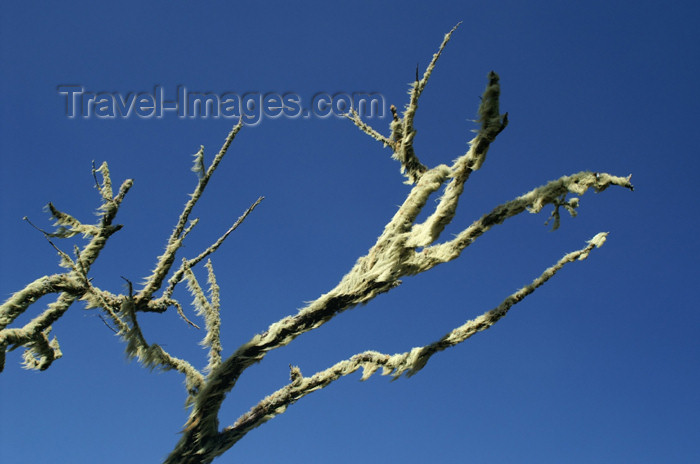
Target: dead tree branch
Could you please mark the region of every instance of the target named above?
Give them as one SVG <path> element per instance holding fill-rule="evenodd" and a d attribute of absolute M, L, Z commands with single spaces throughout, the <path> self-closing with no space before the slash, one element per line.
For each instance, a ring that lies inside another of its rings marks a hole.
<path fill-rule="evenodd" d="M 174 370 L 184 375 L 187 392 L 186 406 L 192 407 L 180 438 L 165 464 L 206 464 L 225 452 L 249 431 L 280 414 L 299 399 L 361 368 L 363 381 L 381 368 L 383 375 L 412 376 L 422 369 L 433 355 L 458 344 L 498 322 L 516 304 L 536 290 L 570 262 L 586 259 L 591 251 L 604 243 L 607 233 L 599 233 L 585 247 L 568 254 L 527 285 L 504 299 L 499 305 L 447 333 L 436 342 L 393 355 L 368 350 L 306 378 L 298 367 L 290 366 L 290 383 L 260 401 L 231 425 L 220 429 L 220 406 L 246 369 L 263 359 L 270 351 L 287 345 L 302 334 L 318 328 L 336 316 L 400 285 L 403 277 L 415 275 L 457 258 L 463 250 L 492 228 L 524 212 L 539 213 L 547 204 L 552 206 L 553 229 L 559 227 L 561 206 L 575 216 L 580 197 L 590 189 L 600 193 L 612 185 L 633 190 L 630 178 L 583 171 L 551 181 L 492 209 L 452 238 L 439 242 L 446 226 L 453 221 L 464 186 L 472 174 L 483 166 L 490 146 L 508 125 L 508 113 L 500 113 L 500 84 L 498 75 L 491 71 L 477 113 L 478 127 L 467 151 L 451 163 L 429 167 L 421 163 L 414 147 L 416 114 L 421 95 L 457 25 L 445 37 L 420 78 L 418 71 L 409 91 L 409 98 L 401 117 L 393 106 L 388 137 L 364 122 L 356 111 L 346 115 L 362 132 L 390 148 L 411 188 L 405 199 L 366 254 L 359 258 L 337 285 L 297 312 L 275 322 L 224 358 L 221 340 L 221 303 L 219 287 L 211 260 L 206 261 L 208 292 L 203 289 L 192 268 L 214 253 L 264 199 L 255 200 L 231 227 L 210 246 L 193 258 L 181 258 L 180 266 L 173 268 L 178 252 L 198 221 L 189 217 L 242 126 L 242 120 L 231 131 L 210 164 L 206 165 L 203 146 L 195 153 L 193 169 L 198 183 L 178 218 L 163 253 L 137 293 L 128 280 L 128 292 L 118 295 L 96 287 L 88 273 L 110 237 L 122 227 L 112 223 L 133 181 L 124 181 L 115 197 L 107 163 L 91 168 L 101 199 L 97 224 L 85 224 L 49 203 L 48 210 L 55 221 L 55 232 L 42 232 L 48 239 L 81 236 L 88 242 L 70 256 L 51 242 L 59 255 L 59 263 L 67 272 L 37 278 L 0 305 L 0 372 L 7 352 L 23 346 L 25 368 L 44 370 L 63 355 L 56 338 L 49 338 L 52 326 L 77 299 L 85 302 L 87 308 L 97 308 L 103 321 L 125 341 L 127 357 L 136 359 L 148 369 Z M 172 296 L 176 286 L 185 279 L 197 315 L 204 319 L 205 335 L 202 343 L 208 350 L 208 364 L 200 371 L 187 361 L 171 355 L 156 343 L 149 343 L 137 319 L 142 312 L 164 312 L 171 307 L 190 325 L 179 301 Z M 9 327 L 42 297 L 55 294 L 55 300 L 23 327 Z M 431 195 L 442 188 L 442 194 L 424 221 L 417 222 Z"/>

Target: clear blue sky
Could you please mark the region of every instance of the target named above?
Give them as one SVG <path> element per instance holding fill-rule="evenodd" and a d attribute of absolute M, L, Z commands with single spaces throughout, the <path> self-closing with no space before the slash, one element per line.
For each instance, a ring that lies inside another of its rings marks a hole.
<path fill-rule="evenodd" d="M 257 401 L 286 383 L 291 362 L 308 375 L 367 348 L 395 354 L 427 343 L 491 307 L 599 231 L 610 231 L 608 243 L 582 263 L 573 263 L 490 330 L 432 359 L 417 376 L 392 382 L 378 375 L 361 384 L 358 373 L 302 399 L 284 414 L 256 430 L 216 462 L 226 464 L 401 462 L 548 463 L 700 463 L 700 318 L 697 308 L 699 242 L 698 229 L 699 7 L 691 1 L 289 2 L 138 2 L 129 0 L 107 5 L 100 2 L 8 2 L 0 20 L 1 103 L 0 172 L 0 293 L 3 299 L 38 276 L 59 271 L 55 251 L 21 217 L 47 229 L 50 223 L 42 208 L 47 202 L 88 222 L 98 204 L 90 162 L 108 160 L 115 184 L 132 177 L 136 181 L 117 218 L 125 227 L 113 237 L 92 271 L 95 285 L 116 292 L 124 291 L 121 275 L 137 282 L 149 273 L 194 183 L 190 157 L 203 144 L 210 161 L 234 122 L 224 118 L 181 119 L 169 112 L 162 118 L 67 118 L 58 85 L 76 84 L 92 92 L 151 92 L 159 85 L 170 99 L 179 87 L 216 93 L 294 92 L 307 101 L 318 92 L 377 92 L 401 108 L 418 62 L 422 70 L 449 29 L 462 20 L 423 95 L 416 122 L 418 155 L 428 165 L 447 162 L 464 152 L 487 73 L 493 68 L 502 78 L 502 107 L 512 122 L 493 145 L 484 168 L 471 178 L 447 238 L 493 207 L 553 178 L 587 169 L 634 176 L 635 193 L 618 189 L 584 196 L 578 218 L 566 217 L 556 233 L 543 225 L 549 212 L 519 217 L 487 233 L 454 262 L 405 281 L 402 286 L 304 336 L 247 371 L 221 411 L 222 425 L 228 425 Z M 222 339 L 225 353 L 329 289 L 372 244 L 408 190 L 390 153 L 342 118 L 276 118 L 242 130 L 194 214 L 202 220 L 183 251 L 191 257 L 212 242 L 260 194 L 267 199 L 213 258 L 224 300 Z M 171 449 L 185 420 L 183 379 L 177 373 L 152 373 L 124 360 L 123 345 L 93 312 L 76 305 L 53 328 L 65 355 L 44 373 L 21 370 L 21 350 L 10 353 L 0 383 L 0 463 L 158 463 Z M 170 313 L 142 318 L 146 338 L 203 367 L 207 353 L 196 344 L 204 336 Z M 371 124 L 387 135 L 388 119 L 374 119 Z M 17 320 L 25 324 L 39 307 Z"/>

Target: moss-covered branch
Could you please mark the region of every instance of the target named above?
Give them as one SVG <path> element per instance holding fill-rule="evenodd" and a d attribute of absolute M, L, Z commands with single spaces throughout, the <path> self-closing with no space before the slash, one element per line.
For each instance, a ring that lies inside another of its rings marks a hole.
<path fill-rule="evenodd" d="M 585 260 L 594 248 L 602 246 L 608 234 L 600 233 L 588 242 L 587 246 L 581 249 L 567 254 L 530 283 L 507 297 L 496 307 L 452 330 L 436 342 L 401 353 L 390 355 L 374 351 L 368 351 L 357 354 L 309 377 L 304 377 L 297 366 L 290 366 L 290 383 L 266 397 L 236 420 L 234 424 L 223 429 L 217 436 L 215 452 L 221 454 L 234 445 L 250 431 L 279 415 L 285 412 L 287 408 L 306 395 L 326 387 L 336 380 L 362 369 L 362 380 L 366 380 L 378 370 L 382 369 L 382 375 L 391 375 L 395 379 L 402 375 L 411 376 L 423 369 L 430 358 L 438 352 L 457 345 L 474 335 L 491 327 L 508 313 L 511 307 L 524 299 L 551 278 L 568 263 Z"/>
<path fill-rule="evenodd" d="M 458 344 L 498 322 L 512 306 L 536 290 L 569 262 L 585 259 L 593 248 L 601 246 L 607 234 L 597 234 L 586 247 L 568 254 L 532 282 L 508 297 L 497 307 L 449 332 L 436 342 L 394 355 L 365 351 L 306 378 L 298 367 L 290 366 L 291 383 L 259 402 L 232 425 L 219 431 L 219 412 L 224 400 L 247 368 L 263 359 L 269 351 L 282 347 L 305 333 L 318 328 L 342 312 L 369 301 L 401 284 L 404 277 L 419 274 L 458 257 L 462 251 L 494 226 L 527 211 L 537 213 L 550 204 L 554 229 L 560 225 L 562 207 L 574 215 L 581 195 L 590 189 L 600 192 L 613 185 L 633 189 L 629 178 L 585 171 L 550 182 L 491 210 L 452 238 L 437 244 L 447 225 L 453 222 L 466 180 L 484 165 L 489 148 L 508 123 L 507 113 L 500 114 L 500 82 L 496 72 L 490 72 L 478 112 L 476 135 L 469 143 L 469 149 L 451 163 L 429 167 L 421 163 L 413 144 L 416 133 L 414 125 L 419 100 L 438 61 L 457 25 L 445 37 L 420 78 L 418 70 L 401 117 L 393 105 L 388 138 L 364 122 L 355 111 L 346 116 L 367 135 L 391 148 L 411 189 L 366 254 L 359 258 L 337 285 L 297 312 L 274 323 L 224 358 L 221 337 L 221 303 L 219 287 L 210 259 L 206 262 L 208 294 L 202 288 L 192 268 L 218 250 L 225 240 L 263 200 L 257 199 L 222 236 L 194 258 L 182 258 L 180 267 L 173 268 L 177 253 L 198 221 L 189 217 L 242 125 L 241 121 L 229 133 L 221 149 L 207 167 L 203 147 L 195 153 L 192 171 L 197 174 L 197 185 L 180 214 L 163 252 L 141 290 L 135 293 L 129 280 L 127 293 L 116 295 L 97 287 L 89 276 L 90 269 L 111 236 L 122 227 L 112 223 L 133 181 L 124 181 L 115 196 L 107 163 L 92 170 L 101 199 L 97 224 L 87 224 L 49 204 L 48 209 L 57 224 L 54 233 L 42 232 L 57 252 L 65 272 L 36 279 L 0 305 L 0 372 L 3 368 L 7 350 L 24 347 L 24 367 L 43 370 L 62 355 L 57 339 L 49 337 L 53 325 L 77 299 L 85 302 L 88 309 L 97 309 L 103 321 L 125 341 L 127 354 L 149 369 L 176 370 L 184 375 L 190 414 L 179 441 L 165 463 L 170 464 L 207 464 L 230 448 L 249 431 L 281 413 L 300 398 L 362 368 L 364 380 L 381 368 L 383 375 L 410 376 L 422 369 L 434 354 Z M 149 343 L 137 319 L 142 312 L 164 312 L 173 306 L 185 321 L 199 328 L 187 318 L 180 302 L 173 297 L 175 286 L 186 279 L 196 313 L 203 318 L 206 333 L 202 343 L 209 349 L 207 367 L 201 371 L 187 361 L 173 356 L 156 343 Z M 21 328 L 9 326 L 46 295 L 56 299 Z M 74 250 L 74 258 L 61 250 L 49 239 L 72 237 L 80 234 L 88 243 Z M 418 221 L 432 194 L 442 189 L 442 196 L 424 221 Z M 167 283 L 161 295 L 155 295 Z"/>
<path fill-rule="evenodd" d="M 469 144 L 469 150 L 450 165 L 441 164 L 429 169 L 419 162 L 412 145 L 415 130 L 413 124 L 417 103 L 437 60 L 450 37 L 450 31 L 422 77 L 411 86 L 409 102 L 401 119 L 392 107 L 391 137 L 387 138 L 361 120 L 355 112 L 347 116 L 364 132 L 392 149 L 412 187 L 405 200 L 366 255 L 360 258 L 335 287 L 294 314 L 274 323 L 239 348 L 210 372 L 202 389 L 196 397 L 181 439 L 166 464 L 204 463 L 221 454 L 248 431 L 278 414 L 299 398 L 341 376 L 363 367 L 367 376 L 378 367 L 384 367 L 389 373 L 410 375 L 418 371 L 433 354 L 466 339 L 474 333 L 487 328 L 506 313 L 508 308 L 540 286 L 567 262 L 586 256 L 592 248 L 603 242 L 599 235 L 584 249 L 568 255 L 529 286 L 514 294 L 495 310 L 456 329 L 438 342 L 400 355 L 391 356 L 370 352 L 360 354 L 310 378 L 303 377 L 298 370 L 292 369 L 293 383 L 268 398 L 220 434 L 218 412 L 227 394 L 247 368 L 263 359 L 268 352 L 286 345 L 302 334 L 320 327 L 335 316 L 401 284 L 401 278 L 423 272 L 439 264 L 456 258 L 464 248 L 493 226 L 527 210 L 538 213 L 546 203 L 554 205 L 556 215 L 561 205 L 572 211 L 579 204 L 575 201 L 565 202 L 566 193 L 581 195 L 590 187 L 600 192 L 612 184 L 632 188 L 629 179 L 604 174 L 582 173 L 552 182 L 493 210 L 453 239 L 441 244 L 433 245 L 454 217 L 464 184 L 472 173 L 482 167 L 491 144 L 508 124 L 507 114 L 500 114 L 500 85 L 497 73 L 489 72 L 487 84 L 478 112 L 479 129 Z M 424 222 L 416 223 L 430 196 L 441 188 L 445 188 L 436 208 Z"/>
<path fill-rule="evenodd" d="M 135 298 L 137 308 L 143 306 L 144 308 L 155 292 L 160 289 L 174 262 L 176 253 L 182 245 L 187 232 L 185 228 L 192 210 L 201 197 L 210 179 L 225 155 L 232 142 L 242 127 L 242 119 L 230 132 L 220 150 L 215 156 L 208 168 L 204 169 L 204 146 L 196 153 L 193 170 L 198 176 L 199 181 L 189 200 L 184 206 L 176 225 L 167 242 L 165 252 L 158 258 L 158 262 L 151 275 L 146 278 L 146 283 Z"/>
<path fill-rule="evenodd" d="M 43 370 L 49 367 L 54 360 L 62 356 L 56 337 L 49 341 L 47 337 L 52 325 L 65 313 L 76 300 L 85 296 L 89 289 L 88 272 L 111 236 L 120 229 L 121 225 L 113 225 L 113 221 L 124 197 L 133 184 L 129 179 L 121 185 L 118 195 L 113 198 L 106 193 L 111 190 L 111 182 L 106 164 L 100 171 L 104 181 L 100 187 L 103 202 L 99 208 L 99 219 L 96 225 L 84 225 L 72 216 L 56 209 L 51 203 L 47 208 L 56 221 L 57 231 L 53 233 L 42 232 L 47 237 L 67 238 L 79 233 L 86 237 L 92 237 L 82 249 L 76 249 L 76 260 L 72 259 L 49 241 L 59 254 L 61 265 L 69 269 L 66 273 L 43 277 L 36 280 L 12 296 L 0 306 L 0 353 L 0 373 L 4 367 L 5 351 L 21 346 L 25 346 L 24 367 Z M 57 293 L 58 297 L 42 312 L 21 328 L 6 328 L 40 298 L 52 293 Z"/>

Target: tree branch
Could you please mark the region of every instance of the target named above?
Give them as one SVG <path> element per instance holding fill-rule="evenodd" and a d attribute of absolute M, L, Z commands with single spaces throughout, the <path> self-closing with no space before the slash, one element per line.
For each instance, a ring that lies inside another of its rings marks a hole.
<path fill-rule="evenodd" d="M 156 267 L 151 275 L 146 278 L 146 283 L 135 299 L 137 307 L 141 309 L 152 296 L 162 285 L 163 281 L 169 272 L 175 258 L 175 254 L 182 244 L 184 237 L 183 232 L 191 212 L 203 193 L 211 177 L 226 153 L 233 140 L 242 127 L 242 118 L 228 135 L 222 147 L 215 157 L 207 170 L 203 173 L 203 146 L 195 156 L 195 170 L 199 177 L 199 181 L 190 199 L 185 205 L 176 225 L 167 243 L 165 253 L 160 256 Z"/>
<path fill-rule="evenodd" d="M 602 246 L 606 239 L 607 233 L 598 233 L 584 248 L 567 254 L 530 283 L 506 298 L 496 307 L 454 329 L 434 343 L 412 349 L 406 352 L 392 355 L 371 351 L 357 354 L 309 377 L 302 376 L 300 369 L 291 367 L 291 382 L 287 385 L 266 397 L 239 418 L 234 424 L 223 429 L 217 440 L 216 456 L 222 454 L 252 430 L 286 411 L 288 407 L 303 397 L 313 392 L 324 388 L 342 377 L 363 369 L 362 380 L 366 380 L 381 367 L 383 375 L 392 375 L 395 380 L 402 375 L 411 376 L 424 368 L 430 358 L 438 352 L 457 345 L 474 335 L 489 328 L 505 316 L 511 307 L 524 299 L 551 278 L 568 263 L 585 260 L 594 248 Z"/>
<path fill-rule="evenodd" d="M 196 310 L 197 315 L 204 318 L 207 333 L 201 344 L 210 348 L 209 353 L 209 362 L 204 372 L 210 372 L 221 364 L 221 354 L 222 348 L 220 338 L 220 312 L 221 308 L 219 298 L 219 288 L 216 281 L 210 259 L 206 264 L 208 272 L 208 280 L 211 298 L 211 303 L 207 298 L 205 294 L 191 269 L 187 265 L 185 268 L 185 274 L 188 289 L 194 298 L 193 304 Z M 183 264 L 186 265 L 187 261 L 183 259 Z"/>
<path fill-rule="evenodd" d="M 454 217 L 460 197 L 463 192 L 465 183 L 473 171 L 477 170 L 482 166 L 491 143 L 504 130 L 508 123 L 508 114 L 501 115 L 499 109 L 500 86 L 498 75 L 492 71 L 488 77 L 488 84 L 481 101 L 478 111 L 480 126 L 476 136 L 469 143 L 470 148 L 467 152 L 456 160 L 450 168 L 450 181 L 447 185 L 437 207 L 430 217 L 422 223 L 414 226 L 411 239 L 407 243 L 408 247 L 424 247 L 434 242 Z"/>
<path fill-rule="evenodd" d="M 630 178 L 587 172 L 562 177 L 499 206 L 477 220 L 451 240 L 434 244 L 455 217 L 458 201 L 472 172 L 482 167 L 491 144 L 508 124 L 507 114 L 500 114 L 500 87 L 498 74 L 491 72 L 478 111 L 479 128 L 467 151 L 450 165 L 440 164 L 430 169 L 419 161 L 412 144 L 416 133 L 414 122 L 420 96 L 457 24 L 446 36 L 420 79 L 417 71 L 402 118 L 392 105 L 391 137 L 387 138 L 362 121 L 354 110 L 347 115 L 362 131 L 391 148 L 412 188 L 367 254 L 359 258 L 337 285 L 297 312 L 274 323 L 222 360 L 219 289 L 210 260 L 207 264 L 209 296 L 205 295 L 191 268 L 216 251 L 232 231 L 236 229 L 263 199 L 256 200 L 220 238 L 193 259 L 183 259 L 180 267 L 171 276 L 161 298 L 154 298 L 172 269 L 177 251 L 198 220 L 188 218 L 242 125 L 242 120 L 232 129 L 211 164 L 206 168 L 203 147 L 194 155 L 193 171 L 198 175 L 198 183 L 182 211 L 152 274 L 146 278 L 143 288 L 135 295 L 130 281 L 128 295 L 115 295 L 94 286 L 87 274 L 109 238 L 122 226 L 111 224 L 133 181 L 125 180 L 115 197 L 107 164 L 91 169 L 102 200 L 99 224 L 87 225 L 49 204 L 49 210 L 56 221 L 57 232 L 45 236 L 64 238 L 80 234 L 91 239 L 82 249 L 75 248 L 75 260 L 54 245 L 67 272 L 37 279 L 0 305 L 0 372 L 4 366 L 5 352 L 24 345 L 24 367 L 43 370 L 62 355 L 56 338 L 49 339 L 51 327 L 78 298 L 87 302 L 87 308 L 100 308 L 112 320 L 120 337 L 126 342 L 126 354 L 150 369 L 176 370 L 184 374 L 188 394 L 186 405 L 192 408 L 180 440 L 165 464 L 204 464 L 223 453 L 251 430 L 274 417 L 302 397 L 362 368 L 364 381 L 381 367 L 383 375 L 410 376 L 421 370 L 435 353 L 456 345 L 480 331 L 486 330 L 507 314 L 510 308 L 541 286 L 569 262 L 585 259 L 593 248 L 601 246 L 607 234 L 597 234 L 585 248 L 568 254 L 528 285 L 509 296 L 499 306 L 458 327 L 435 342 L 394 356 L 367 350 L 309 377 L 304 377 L 298 367 L 290 366 L 291 383 L 259 402 L 232 425 L 220 432 L 218 413 L 225 398 L 246 368 L 263 359 L 268 352 L 286 345 L 300 335 L 320 327 L 337 315 L 400 285 L 402 277 L 418 274 L 459 256 L 463 250 L 492 227 L 527 210 L 535 214 L 548 204 L 553 205 L 554 228 L 559 227 L 561 206 L 574 215 L 579 204 L 578 198 L 566 199 L 569 194 L 580 196 L 592 187 L 597 193 L 613 185 L 633 189 Z M 202 343 L 210 349 L 205 375 L 186 361 L 170 355 L 160 345 L 148 343 L 138 323 L 139 311 L 163 312 L 173 305 L 184 320 L 191 324 L 178 301 L 172 297 L 175 286 L 185 277 L 198 315 L 203 316 L 207 333 Z M 42 296 L 57 293 L 57 299 L 22 328 L 7 327 Z M 434 211 L 421 223 L 415 223 L 431 195 L 444 186 L 444 191 Z"/>
<path fill-rule="evenodd" d="M 247 217 L 262 201 L 265 198 L 261 196 L 247 209 L 227 231 L 205 250 L 196 257 L 186 261 L 183 260 L 183 264 L 179 268 L 168 281 L 168 286 L 164 292 L 164 297 L 169 298 L 172 294 L 176 286 L 182 279 L 185 270 L 185 266 L 191 268 L 193 267 L 206 257 L 215 252 L 224 241 Z"/>
<path fill-rule="evenodd" d="M 0 373 L 4 367 L 5 351 L 22 345 L 26 347 L 24 367 L 44 370 L 61 355 L 58 342 L 55 338 L 49 342 L 47 336 L 53 323 L 65 313 L 76 299 L 83 297 L 88 290 L 87 274 L 111 235 L 120 229 L 121 225 L 111 225 L 124 197 L 133 184 L 130 178 L 122 184 L 118 195 L 113 199 L 103 197 L 99 223 L 94 226 L 84 226 L 72 216 L 60 212 L 50 205 L 51 214 L 57 219 L 58 231 L 54 234 L 44 234 L 58 237 L 71 236 L 74 232 L 93 237 L 84 247 L 76 252 L 77 260 L 73 261 L 64 253 L 54 246 L 61 257 L 61 264 L 71 270 L 66 273 L 38 279 L 10 297 L 7 301 L 0 306 L 0 351 L 4 353 L 0 358 Z M 6 327 L 39 298 L 50 293 L 59 293 L 58 298 L 41 313 L 20 329 Z M 103 178 L 103 185 L 111 185 L 107 168 L 101 171 Z"/>
<path fill-rule="evenodd" d="M 465 247 L 491 227 L 529 208 L 534 213 L 569 191 L 580 195 L 591 186 L 600 191 L 612 184 L 631 188 L 630 180 L 602 174 L 582 173 L 558 184 L 543 187 L 512 202 L 498 207 L 451 241 L 416 251 L 438 239 L 445 226 L 453 219 L 458 199 L 469 174 L 482 166 L 490 145 L 507 125 L 507 116 L 499 113 L 500 84 L 497 74 L 491 71 L 479 110 L 480 129 L 471 141 L 469 150 L 454 162 L 453 166 L 439 165 L 431 169 L 416 167 L 409 159 L 418 160 L 408 151 L 404 151 L 401 160 L 413 187 L 405 200 L 368 253 L 359 259 L 337 286 L 302 309 L 295 315 L 285 317 L 243 345 L 211 371 L 204 386 L 194 400 L 193 407 L 176 451 L 196 449 L 205 454 L 217 447 L 218 412 L 227 394 L 235 385 L 241 374 L 253 364 L 261 361 L 269 351 L 286 345 L 302 334 L 319 327 L 337 315 L 401 284 L 400 278 L 422 272 L 458 256 Z M 451 36 L 446 37 L 421 80 L 412 87 L 410 102 L 402 120 L 396 114 L 391 126 L 394 139 L 400 142 L 404 150 L 411 146 L 412 135 L 406 135 L 405 129 L 414 135 L 413 120 L 418 99 L 442 50 Z M 434 213 L 421 224 L 414 224 L 431 194 L 438 190 L 450 178 L 449 183 Z M 361 126 L 356 118 L 355 123 L 368 134 L 381 141 L 369 126 Z"/>
<path fill-rule="evenodd" d="M 353 122 L 359 129 L 374 139 L 382 143 L 384 147 L 390 146 L 394 150 L 398 145 L 393 141 L 379 133 L 368 124 L 363 121 L 358 113 L 352 107 L 349 112 L 344 116 Z"/>
<path fill-rule="evenodd" d="M 500 205 L 476 221 L 450 241 L 425 248 L 420 252 L 415 254 L 413 258 L 407 265 L 411 270 L 407 272 L 412 275 L 426 271 L 438 264 L 450 261 L 458 257 L 465 248 L 495 225 L 503 223 L 507 219 L 517 215 L 527 210 L 533 213 L 539 213 L 546 204 L 557 204 L 563 196 L 568 194 L 583 195 L 589 188 L 593 188 L 595 192 L 600 192 L 612 185 L 616 185 L 633 190 L 630 180 L 632 176 L 624 177 L 613 176 L 608 174 L 584 171 L 570 176 L 565 176 L 533 190 L 507 203 Z M 576 202 L 571 205 L 579 206 Z"/>
<path fill-rule="evenodd" d="M 390 126 L 392 133 L 391 139 L 395 141 L 393 158 L 398 160 L 401 164 L 401 173 L 407 177 L 406 183 L 415 184 L 427 169 L 417 158 L 413 145 L 413 141 L 416 134 L 413 123 L 418 106 L 418 101 L 434 69 L 437 62 L 453 33 L 459 26 L 461 22 L 452 28 L 450 32 L 446 34 L 438 50 L 433 56 L 421 79 L 418 79 L 418 70 L 416 70 L 416 81 L 411 85 L 409 102 L 405 108 L 402 118 L 398 118 L 394 108 L 392 108 L 394 119 Z"/>

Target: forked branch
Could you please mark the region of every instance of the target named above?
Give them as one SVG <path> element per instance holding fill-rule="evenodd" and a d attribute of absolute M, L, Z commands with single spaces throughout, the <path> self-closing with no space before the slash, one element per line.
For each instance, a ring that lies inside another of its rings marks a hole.
<path fill-rule="evenodd" d="M 552 277 L 568 263 L 585 260 L 594 248 L 602 246 L 608 234 L 600 233 L 589 241 L 585 248 L 567 254 L 530 283 L 507 297 L 496 307 L 454 329 L 435 342 L 406 352 L 392 355 L 371 351 L 359 353 L 309 377 L 303 377 L 298 367 L 292 367 L 290 383 L 266 397 L 242 416 L 232 425 L 223 430 L 220 440 L 227 447 L 231 447 L 250 431 L 285 411 L 289 406 L 308 394 L 326 387 L 342 377 L 362 369 L 362 380 L 366 380 L 378 370 L 382 368 L 382 375 L 391 375 L 395 379 L 402 375 L 411 376 L 423 368 L 431 357 L 438 352 L 456 346 L 477 333 L 489 328 L 506 315 L 513 306 L 532 293 Z"/>
<path fill-rule="evenodd" d="M 160 257 L 141 290 L 135 293 L 129 280 L 127 293 L 118 296 L 94 286 L 89 270 L 108 240 L 121 226 L 112 223 L 132 181 L 125 181 L 115 196 L 106 162 L 92 172 L 102 201 L 97 224 L 87 224 L 49 204 L 48 208 L 58 227 L 54 233 L 43 232 L 47 239 L 82 235 L 88 242 L 83 248 L 74 249 L 74 258 L 53 245 L 66 272 L 36 279 L 0 305 L 0 372 L 4 366 L 5 352 L 24 346 L 24 367 L 43 370 L 62 355 L 57 339 L 49 337 L 53 325 L 77 299 L 85 301 L 88 309 L 97 308 L 106 324 L 115 330 L 126 344 L 126 354 L 150 369 L 175 370 L 184 375 L 190 414 L 181 437 L 165 464 L 208 464 L 254 428 L 280 414 L 300 398 L 362 368 L 363 381 L 381 368 L 383 375 L 410 376 L 420 371 L 434 354 L 451 347 L 488 328 L 504 317 L 512 306 L 524 299 L 557 273 L 565 264 L 586 258 L 593 249 L 602 245 L 607 235 L 600 232 L 584 248 L 568 254 L 530 283 L 506 298 L 499 306 L 450 331 L 436 342 L 391 355 L 368 350 L 306 378 L 298 367 L 290 365 L 290 383 L 267 397 L 222 431 L 219 426 L 219 412 L 224 400 L 247 368 L 263 359 L 272 350 L 283 347 L 301 335 L 324 325 L 337 315 L 400 285 L 403 277 L 415 275 L 457 258 L 463 250 L 492 228 L 526 211 L 537 213 L 550 204 L 554 229 L 560 225 L 562 207 L 574 215 L 581 195 L 590 189 L 600 192 L 613 185 L 633 189 L 629 178 L 584 171 L 557 179 L 490 210 L 452 238 L 439 242 L 446 226 L 453 221 L 466 181 L 484 165 L 489 148 L 508 123 L 508 113 L 500 114 L 500 82 L 496 72 L 490 72 L 477 114 L 478 127 L 467 151 L 450 163 L 429 167 L 421 163 L 413 145 L 416 132 L 414 124 L 420 98 L 456 26 L 445 37 L 421 77 L 417 72 L 401 117 L 393 105 L 388 137 L 366 124 L 354 110 L 346 116 L 366 134 L 391 149 L 411 187 L 405 199 L 366 254 L 359 258 L 337 285 L 297 312 L 277 321 L 224 358 L 220 331 L 222 305 L 218 283 L 210 260 L 206 260 L 208 295 L 202 288 L 192 268 L 211 255 L 263 200 L 260 196 L 225 233 L 194 258 L 182 258 L 180 266 L 173 268 L 177 253 L 198 221 L 189 217 L 242 125 L 242 120 L 230 131 L 223 145 L 207 167 L 203 147 L 194 155 L 193 171 L 197 174 L 197 185 L 183 209 Z M 172 306 L 191 325 L 174 293 L 176 285 L 185 279 L 197 314 L 203 318 L 206 334 L 202 343 L 208 350 L 208 364 L 201 372 L 186 360 L 173 356 L 156 343 L 149 343 L 138 321 L 140 312 L 164 312 Z M 55 294 L 55 300 L 23 327 L 8 327 L 42 297 Z M 442 195 L 423 221 L 418 222 L 432 194 L 442 189 Z M 160 297 L 156 296 L 166 283 Z"/>
<path fill-rule="evenodd" d="M 405 200 L 366 255 L 360 258 L 335 287 L 299 311 L 276 322 L 241 346 L 210 373 L 203 388 L 194 399 L 193 407 L 178 444 L 167 460 L 167 464 L 177 464 L 208 462 L 225 451 L 250 430 L 282 412 L 296 400 L 362 367 L 365 378 L 381 366 L 386 373 L 411 375 L 421 369 L 433 354 L 463 341 L 478 331 L 484 330 L 503 317 L 509 308 L 540 286 L 568 262 L 586 257 L 592 248 L 602 244 L 605 234 L 599 234 L 583 249 L 566 256 L 532 283 L 509 297 L 497 308 L 451 332 L 436 343 L 391 356 L 373 352 L 362 353 L 311 377 L 304 377 L 298 368 L 292 367 L 290 384 L 262 401 L 234 424 L 220 432 L 218 412 L 226 396 L 247 368 L 263 359 L 269 351 L 286 345 L 302 334 L 320 327 L 337 315 L 400 285 L 402 277 L 418 274 L 455 258 L 487 230 L 524 211 L 539 212 L 544 205 L 552 204 L 557 212 L 567 194 L 581 195 L 590 187 L 600 192 L 612 184 L 632 188 L 628 178 L 585 172 L 562 178 L 497 207 L 452 239 L 433 245 L 454 217 L 463 186 L 473 172 L 482 167 L 491 144 L 508 124 L 507 114 L 500 114 L 500 83 L 496 73 L 491 72 L 478 111 L 479 128 L 466 153 L 455 160 L 451 166 L 441 164 L 429 169 L 420 163 L 413 147 L 414 128 L 413 123 L 419 98 L 452 31 L 445 38 L 422 77 L 411 86 L 409 102 L 401 118 L 394 109 L 390 137 L 386 137 L 361 120 L 357 112 L 350 112 L 347 117 L 366 134 L 392 149 L 412 187 Z M 434 211 L 421 223 L 416 222 L 430 196 L 441 188 L 445 189 Z M 571 212 L 579 204 L 573 200 L 566 203 Z"/>

